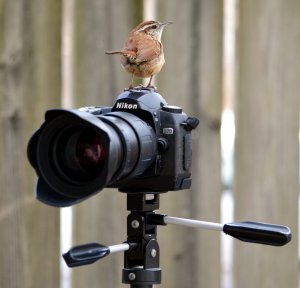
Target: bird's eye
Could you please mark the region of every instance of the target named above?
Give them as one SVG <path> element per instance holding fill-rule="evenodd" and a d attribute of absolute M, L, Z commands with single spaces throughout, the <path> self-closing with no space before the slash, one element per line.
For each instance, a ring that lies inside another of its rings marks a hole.
<path fill-rule="evenodd" d="M 155 24 L 153 25 L 152 26 L 153 29 L 157 29 L 159 27 Z"/>

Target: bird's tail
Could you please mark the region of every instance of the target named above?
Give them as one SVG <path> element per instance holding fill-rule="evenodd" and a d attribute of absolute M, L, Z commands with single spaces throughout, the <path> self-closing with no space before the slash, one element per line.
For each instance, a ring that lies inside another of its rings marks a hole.
<path fill-rule="evenodd" d="M 113 55 L 116 54 L 124 54 L 124 51 L 118 50 L 115 50 L 111 51 L 106 51 L 105 54 Z"/>
<path fill-rule="evenodd" d="M 105 54 L 113 55 L 116 54 L 122 55 L 127 58 L 131 60 L 134 59 L 136 59 L 136 52 L 127 50 L 126 51 L 122 50 L 115 50 L 111 51 L 106 51 Z"/>

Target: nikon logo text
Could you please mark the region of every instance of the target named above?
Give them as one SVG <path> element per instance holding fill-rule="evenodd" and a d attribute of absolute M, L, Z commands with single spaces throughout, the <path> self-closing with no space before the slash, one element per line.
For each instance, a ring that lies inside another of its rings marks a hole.
<path fill-rule="evenodd" d="M 138 105 L 136 104 L 131 104 L 124 102 L 119 102 L 116 104 L 116 108 L 123 109 L 138 109 Z"/>

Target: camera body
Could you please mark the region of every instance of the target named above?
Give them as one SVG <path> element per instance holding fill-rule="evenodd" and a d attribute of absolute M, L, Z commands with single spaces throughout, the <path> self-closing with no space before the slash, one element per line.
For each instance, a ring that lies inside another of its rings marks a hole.
<path fill-rule="evenodd" d="M 47 111 L 44 123 L 31 139 L 28 146 L 28 157 L 39 177 L 37 188 L 37 198 L 48 205 L 59 206 L 67 206 L 75 204 L 96 193 L 105 187 L 118 188 L 121 192 L 134 193 L 158 193 L 191 188 L 192 137 L 191 132 L 199 123 L 198 118 L 188 117 L 180 107 L 168 105 L 161 95 L 152 89 L 131 89 L 119 95 L 113 107 L 84 107 L 77 110 L 69 110 L 57 109 Z"/>
<path fill-rule="evenodd" d="M 156 137 L 157 152 L 153 161 L 149 167 L 140 176 L 117 181 L 108 186 L 113 187 L 125 192 L 140 191 L 144 192 L 148 191 L 157 192 L 161 192 L 172 191 L 190 188 L 191 184 L 192 140 L 191 130 L 187 122 L 187 116 L 180 107 L 167 105 L 160 97 L 159 94 L 152 92 L 149 96 L 139 92 L 130 93 L 126 92 L 121 94 L 112 108 L 112 112 L 122 111 L 130 113 L 135 115 L 149 124 L 154 130 Z"/>

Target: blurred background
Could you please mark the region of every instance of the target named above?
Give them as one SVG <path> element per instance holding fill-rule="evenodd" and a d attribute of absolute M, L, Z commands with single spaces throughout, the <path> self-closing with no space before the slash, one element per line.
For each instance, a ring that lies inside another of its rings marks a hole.
<path fill-rule="evenodd" d="M 161 212 L 169 215 L 218 222 L 249 220 L 276 223 L 289 226 L 293 233 L 292 243 L 280 248 L 243 243 L 215 232 L 175 226 L 159 227 L 158 236 L 161 252 L 162 284 L 158 287 L 237 288 L 298 288 L 298 282 L 299 134 L 300 59 L 300 0 L 294 0 L 121 0 L 0 0 L 0 288 L 30 288 L 129 287 L 121 283 L 122 253 L 112 255 L 92 265 L 70 270 L 61 261 L 61 253 L 71 246 L 89 242 L 98 242 L 109 245 L 121 243 L 126 239 L 126 196 L 114 190 L 105 189 L 99 194 L 73 208 L 61 209 L 50 207 L 37 202 L 34 193 L 37 178 L 26 157 L 26 149 L 29 138 L 43 121 L 45 110 L 56 107 L 66 108 L 96 105 L 112 106 L 117 96 L 130 83 L 130 75 L 123 71 L 117 59 L 103 54 L 107 50 L 121 48 L 128 32 L 144 19 L 171 20 L 176 23 L 167 28 L 163 36 L 166 65 L 156 79 L 158 90 L 170 105 L 181 106 L 188 115 L 199 117 L 201 122 L 193 137 L 193 185 L 191 190 L 172 192 L 161 195 Z"/>

